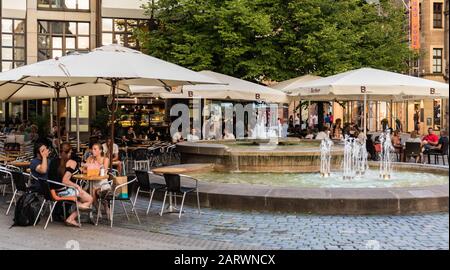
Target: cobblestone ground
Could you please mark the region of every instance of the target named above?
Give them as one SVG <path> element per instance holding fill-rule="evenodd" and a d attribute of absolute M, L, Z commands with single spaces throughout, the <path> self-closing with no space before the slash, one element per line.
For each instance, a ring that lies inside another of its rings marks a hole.
<path fill-rule="evenodd" d="M 139 200 L 138 207 L 142 224 L 138 225 L 135 219 L 128 220 L 122 215 L 116 226 L 166 234 L 182 236 L 188 235 L 192 238 L 228 242 L 238 246 L 247 246 L 252 245 L 272 249 L 299 249 L 304 250 L 329 249 L 333 250 L 350 249 L 384 249 L 391 250 L 404 249 L 408 250 L 417 249 L 449 249 L 449 213 L 405 216 L 320 216 L 228 211 L 209 209 L 203 209 L 199 216 L 195 208 L 187 208 L 185 213 L 179 220 L 177 214 L 168 214 L 161 217 L 157 214 L 162 204 L 155 203 L 148 216 L 144 215 L 148 204 L 146 200 Z"/>
<path fill-rule="evenodd" d="M 210 209 L 202 209 L 201 215 L 197 214 L 196 209 L 188 207 L 180 220 L 176 214 L 157 215 L 162 204 L 155 202 L 148 216 L 144 214 L 147 207 L 147 199 L 138 200 L 138 210 L 141 221 L 140 226 L 134 216 L 130 215 L 130 222 L 126 218 L 120 204 L 116 207 L 115 228 L 111 230 L 105 220 L 97 227 L 87 225 L 83 227 L 84 243 L 85 248 L 105 248 L 110 247 L 131 249 L 136 248 L 201 249 L 199 248 L 226 249 L 232 248 L 239 249 L 296 249 L 307 250 L 374 249 L 391 250 L 404 249 L 408 250 L 423 249 L 449 249 L 449 213 L 403 216 L 325 216 L 229 211 Z M 41 232 L 42 228 L 16 228 L 8 230 L 12 217 L 4 217 L 5 201 L 0 198 L 0 234 L 8 235 L 9 242 L 3 242 L 0 248 L 15 248 L 6 243 L 16 243 L 16 238 L 23 238 L 37 230 Z M 49 235 L 58 235 L 77 234 L 77 229 L 68 228 L 58 223 L 49 225 Z M 89 238 L 97 238 L 108 239 L 100 246 L 90 246 Z M 125 238 L 115 242 L 117 234 L 123 234 Z M 49 244 L 49 248 L 64 248 L 59 246 L 54 247 Z M 34 247 L 27 242 L 28 249 Z M 42 243 L 42 239 L 36 242 Z"/>

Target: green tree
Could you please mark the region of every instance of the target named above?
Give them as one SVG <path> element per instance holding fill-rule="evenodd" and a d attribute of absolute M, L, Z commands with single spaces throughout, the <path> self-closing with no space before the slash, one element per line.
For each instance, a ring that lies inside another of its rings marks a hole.
<path fill-rule="evenodd" d="M 208 69 L 233 76 L 259 82 L 263 80 L 274 80 L 279 81 L 306 74 L 314 74 L 326 76 L 366 66 L 393 71 L 402 72 L 408 70 L 408 60 L 417 56 L 409 50 L 406 40 L 404 9 L 391 1 L 381 0 L 379 4 L 371 4 L 361 0 L 191 0 L 161 0 L 148 2 L 145 6 L 146 11 L 157 23 L 149 30 L 141 29 L 136 32 L 144 50 L 151 55 L 198 71 Z"/>

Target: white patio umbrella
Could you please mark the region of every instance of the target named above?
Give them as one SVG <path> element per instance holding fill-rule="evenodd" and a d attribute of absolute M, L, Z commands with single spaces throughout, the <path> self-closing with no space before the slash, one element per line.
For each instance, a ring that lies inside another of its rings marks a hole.
<path fill-rule="evenodd" d="M 367 68 L 363 68 L 350 71 L 324 78 L 304 83 L 296 89 L 297 93 L 295 95 L 299 96 L 303 99 L 308 99 L 316 101 L 327 101 L 335 99 L 342 100 L 363 100 L 365 95 L 370 100 L 410 100 L 426 98 L 448 98 L 449 92 L 449 85 L 444 83 L 439 82 L 382 70 Z"/>
<path fill-rule="evenodd" d="M 13 71 L 0 75 L 0 98 L 6 101 L 13 100 L 15 96 L 27 96 L 35 91 L 40 91 L 44 88 L 54 88 L 58 93 L 67 88 L 67 95 L 79 96 L 88 93 L 92 95 L 104 95 L 103 89 L 110 88 L 111 99 L 108 103 L 112 106 L 112 118 L 110 122 L 114 123 L 116 109 L 114 105 L 115 97 L 118 92 L 129 92 L 129 85 L 156 86 L 162 86 L 168 90 L 177 86 L 189 84 L 212 84 L 220 82 L 193 71 L 144 54 L 138 51 L 132 50 L 115 44 L 98 48 L 87 54 L 77 54 L 64 57 L 54 60 L 56 63 L 47 62 L 47 69 L 43 64 L 39 69 L 35 70 L 32 65 L 23 68 L 19 77 Z M 111 136 L 114 141 L 114 124 L 111 124 Z M 73 91 L 68 90 L 73 87 Z"/>
<path fill-rule="evenodd" d="M 77 78 L 77 82 L 70 76 L 69 71 L 61 61 L 63 59 L 74 58 L 78 55 L 70 55 L 59 58 L 52 59 L 39 62 L 0 73 L 0 99 L 6 102 L 26 100 L 45 99 L 49 98 L 57 100 L 57 111 L 59 112 L 59 98 L 86 96 L 111 95 L 111 87 L 106 84 L 99 84 L 94 81 L 90 81 L 85 78 Z M 58 117 L 57 122 L 58 135 L 60 131 L 60 121 Z M 77 126 L 77 141 L 79 141 L 79 136 L 78 123 Z M 125 94 L 128 90 L 120 89 L 119 91 Z M 77 143 L 79 149 L 79 142 Z"/>
<path fill-rule="evenodd" d="M 308 82 L 299 87 L 297 96 L 304 100 L 324 101 L 335 100 L 364 100 L 364 130 L 366 133 L 367 127 L 366 114 L 367 100 L 386 101 L 396 101 L 425 99 L 448 98 L 449 94 L 449 85 L 447 84 L 392 72 L 370 68 L 361 68 L 363 69 L 354 70 L 321 79 Z"/>
<path fill-rule="evenodd" d="M 208 99 L 225 100 L 229 99 L 233 100 L 254 101 L 264 101 L 268 103 L 284 103 L 288 102 L 288 97 L 284 92 L 254 83 L 222 74 L 210 71 L 201 71 L 199 73 L 213 80 L 218 81 L 222 84 L 210 84 L 188 85 L 182 87 L 182 93 L 161 93 L 159 97 L 167 99 L 188 99 L 197 98 Z M 138 90 L 131 89 L 133 94 L 145 93 L 145 88 L 142 89 Z M 152 87 L 147 90 L 152 90 Z"/>
<path fill-rule="evenodd" d="M 297 95 L 299 94 L 295 92 L 304 84 L 315 80 L 321 79 L 323 77 L 312 75 L 306 75 L 298 77 L 295 78 L 280 82 L 270 87 L 284 92 L 290 95 Z"/>

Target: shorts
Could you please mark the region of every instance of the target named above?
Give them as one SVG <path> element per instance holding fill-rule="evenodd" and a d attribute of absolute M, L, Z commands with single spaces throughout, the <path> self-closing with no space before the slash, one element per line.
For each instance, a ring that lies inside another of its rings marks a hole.
<path fill-rule="evenodd" d="M 68 188 L 64 190 L 58 192 L 58 196 L 61 197 L 77 197 L 78 195 L 78 191 L 74 190 L 76 189 L 70 188 Z"/>
<path fill-rule="evenodd" d="M 101 180 L 103 181 L 95 182 L 93 186 L 94 186 L 94 189 L 101 189 L 102 193 L 103 191 L 107 191 L 111 189 L 111 185 L 109 184 L 107 180 Z"/>

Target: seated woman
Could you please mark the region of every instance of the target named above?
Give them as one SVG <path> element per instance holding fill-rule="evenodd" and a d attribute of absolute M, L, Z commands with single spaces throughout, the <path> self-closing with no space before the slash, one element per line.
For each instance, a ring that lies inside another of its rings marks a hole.
<path fill-rule="evenodd" d="M 72 152 L 72 146 L 68 143 L 63 143 L 60 147 L 60 158 L 55 161 L 57 162 L 51 162 L 51 166 L 49 172 L 49 179 L 56 182 L 59 182 L 72 188 L 62 187 L 58 185 L 50 185 L 51 188 L 54 189 L 59 197 L 72 197 L 77 196 L 79 201 L 78 202 L 78 208 L 82 210 L 90 209 L 93 201 L 93 198 L 78 185 L 72 182 L 71 179 L 73 174 L 77 168 L 77 163 L 73 160 L 70 159 Z M 77 214 L 74 210 L 65 221 L 66 225 L 80 227 L 76 220 Z"/>
<path fill-rule="evenodd" d="M 402 144 L 400 134 L 398 130 L 397 130 L 395 131 L 394 131 L 391 137 L 392 145 L 397 148 L 402 147 Z"/>
<path fill-rule="evenodd" d="M 92 156 L 89 157 L 86 161 L 86 166 L 90 166 L 95 167 L 99 169 L 103 168 L 105 173 L 108 170 L 109 166 L 109 158 L 104 156 L 103 153 L 102 146 L 97 143 L 92 146 Z M 95 202 L 97 201 L 99 197 L 101 192 L 106 192 L 111 189 L 111 186 L 109 185 L 107 180 L 104 180 L 100 181 L 96 181 L 94 184 L 94 189 L 93 194 L 90 195 L 93 197 L 93 201 Z M 107 211 L 109 214 L 109 210 L 107 205 L 104 206 Z"/>

